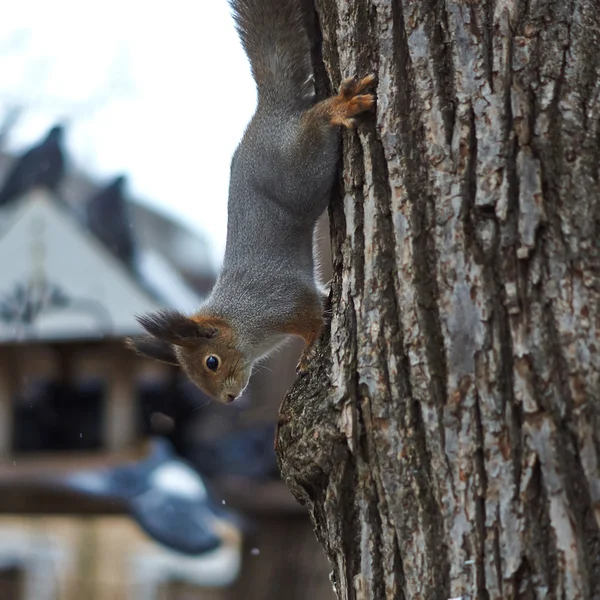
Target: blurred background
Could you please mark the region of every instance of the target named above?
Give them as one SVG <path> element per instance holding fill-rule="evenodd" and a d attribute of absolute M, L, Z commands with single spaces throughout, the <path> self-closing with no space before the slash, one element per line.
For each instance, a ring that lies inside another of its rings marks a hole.
<path fill-rule="evenodd" d="M 124 349 L 123 339 L 140 331 L 133 315 L 163 307 L 189 312 L 204 300 L 215 280 L 224 251 L 229 160 L 255 107 L 254 85 L 225 0 L 175 0 L 166 7 L 121 0 L 90 6 L 70 0 L 24 1 L 11 5 L 0 23 L 0 600 L 134 600 L 233 599 L 332 599 L 329 569 L 304 509 L 296 503 L 280 480 L 272 444 L 278 407 L 294 377 L 301 344 L 292 342 L 258 368 L 245 395 L 230 407 L 217 406 L 186 380 L 177 368 L 143 359 Z M 319 231 L 324 281 L 331 276 L 327 221 L 323 219 Z"/>

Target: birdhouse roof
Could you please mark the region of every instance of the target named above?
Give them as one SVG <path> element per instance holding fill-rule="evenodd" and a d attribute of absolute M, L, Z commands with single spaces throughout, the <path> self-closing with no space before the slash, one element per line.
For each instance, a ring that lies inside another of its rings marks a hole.
<path fill-rule="evenodd" d="M 0 212 L 0 342 L 10 342 L 22 340 L 64 340 L 121 337 L 137 333 L 141 330 L 135 319 L 135 314 L 156 310 L 160 305 L 118 260 L 62 206 L 45 189 L 33 189 L 12 210 Z"/>

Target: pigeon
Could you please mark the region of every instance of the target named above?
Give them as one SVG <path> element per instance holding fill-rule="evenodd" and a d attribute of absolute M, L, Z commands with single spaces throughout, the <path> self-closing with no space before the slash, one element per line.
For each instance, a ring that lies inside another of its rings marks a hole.
<path fill-rule="evenodd" d="M 60 125 L 56 125 L 49 132 L 44 140 L 38 145 L 33 147 L 24 153 L 17 161 L 8 175 L 0 192 L 0 207 L 5 206 L 34 187 L 45 187 L 55 193 L 64 173 L 64 153 L 62 147 L 62 141 L 65 129 Z"/>
<path fill-rule="evenodd" d="M 132 517 L 149 536 L 174 551 L 194 556 L 215 550 L 222 544 L 221 531 L 239 529 L 235 514 L 217 505 L 210 495 L 200 474 L 176 456 L 170 443 L 162 438 L 154 438 L 152 453 L 142 461 L 99 470 L 80 471 L 70 474 L 63 482 L 67 489 L 90 496 L 120 501 L 127 506 Z"/>
<path fill-rule="evenodd" d="M 115 256 L 127 265 L 131 265 L 134 259 L 135 245 L 127 201 L 124 196 L 124 188 L 127 178 L 123 175 L 119 175 L 108 185 L 95 194 L 88 202 L 86 206 L 86 221 L 89 228 Z"/>

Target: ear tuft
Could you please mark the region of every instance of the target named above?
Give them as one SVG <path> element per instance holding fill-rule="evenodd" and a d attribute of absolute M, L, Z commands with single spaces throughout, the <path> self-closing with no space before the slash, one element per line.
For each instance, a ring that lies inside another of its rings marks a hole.
<path fill-rule="evenodd" d="M 138 354 L 158 361 L 178 366 L 179 362 L 176 356 L 171 344 L 162 341 L 154 337 L 147 335 L 142 335 L 137 337 L 127 338 L 125 342 L 127 346 Z"/>
<path fill-rule="evenodd" d="M 218 332 L 217 328 L 203 326 L 193 320 L 182 313 L 172 310 L 165 309 L 154 313 L 142 315 L 136 317 L 141 326 L 152 336 L 164 342 L 171 344 L 184 346 L 200 338 L 208 339 L 214 337 Z"/>

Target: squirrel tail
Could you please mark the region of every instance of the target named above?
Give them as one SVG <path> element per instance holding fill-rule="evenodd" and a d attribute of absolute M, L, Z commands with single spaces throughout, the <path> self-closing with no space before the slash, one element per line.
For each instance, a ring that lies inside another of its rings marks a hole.
<path fill-rule="evenodd" d="M 244 48 L 249 58 L 254 78 L 258 88 L 259 101 L 292 106 L 304 106 L 312 91 L 311 77 L 312 73 L 309 38 L 303 19 L 301 0 L 231 0 L 235 22 Z"/>

